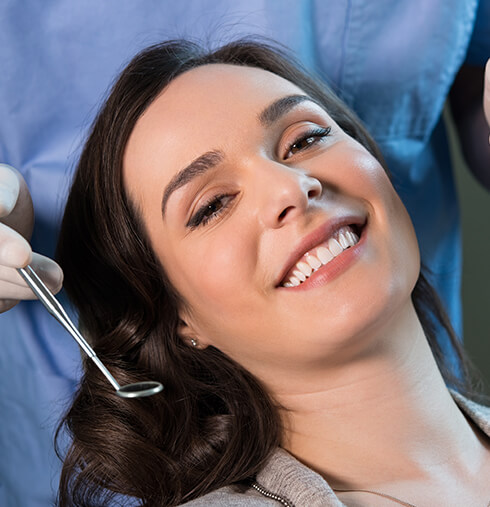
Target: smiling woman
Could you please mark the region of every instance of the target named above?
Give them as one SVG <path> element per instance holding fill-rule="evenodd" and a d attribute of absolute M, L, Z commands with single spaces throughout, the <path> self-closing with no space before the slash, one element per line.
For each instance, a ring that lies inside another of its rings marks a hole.
<path fill-rule="evenodd" d="M 82 155 L 66 207 L 58 250 L 66 287 L 80 313 L 80 322 L 98 354 L 121 384 L 152 377 L 166 385 L 163 395 L 129 402 L 117 398 L 96 369 L 87 361 L 79 392 L 64 421 L 74 438 L 64 463 L 60 492 L 60 505 L 102 505 L 122 494 L 145 505 L 296 505 L 432 505 L 484 505 L 490 498 L 487 476 L 490 471 L 490 413 L 461 395 L 469 393 L 463 354 L 435 294 L 420 273 L 419 249 L 410 218 L 392 185 L 377 148 L 354 114 L 277 48 L 242 40 L 209 53 L 185 41 L 155 45 L 137 56 L 122 73 L 95 122 Z M 434 322 L 441 323 L 459 359 L 461 375 L 456 378 L 435 337 Z"/>

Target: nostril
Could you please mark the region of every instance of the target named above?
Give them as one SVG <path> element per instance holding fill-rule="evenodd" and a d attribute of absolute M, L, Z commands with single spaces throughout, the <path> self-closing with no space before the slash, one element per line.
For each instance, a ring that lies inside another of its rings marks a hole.
<path fill-rule="evenodd" d="M 320 186 L 320 188 L 313 188 L 309 190 L 307 194 L 308 198 L 309 199 L 313 199 L 321 196 L 323 190 Z"/>
<path fill-rule="evenodd" d="M 307 194 L 308 199 L 311 199 L 316 198 L 321 196 L 323 191 L 323 187 L 319 180 L 315 178 L 310 177 L 309 180 L 310 184 L 310 188 L 308 189 Z"/>
<path fill-rule="evenodd" d="M 294 206 L 288 206 L 281 212 L 278 218 L 281 220 L 285 217 L 290 210 L 294 208 Z"/>

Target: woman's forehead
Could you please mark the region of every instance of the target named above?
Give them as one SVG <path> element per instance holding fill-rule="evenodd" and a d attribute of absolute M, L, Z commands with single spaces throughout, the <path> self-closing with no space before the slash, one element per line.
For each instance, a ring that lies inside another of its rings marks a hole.
<path fill-rule="evenodd" d="M 162 150 L 165 146 L 166 167 L 177 167 L 204 151 L 214 148 L 214 143 L 226 143 L 227 138 L 238 133 L 250 134 L 250 127 L 259 123 L 258 115 L 268 105 L 281 97 L 296 94 L 304 95 L 303 91 L 292 83 L 270 72 L 257 68 L 225 64 L 207 64 L 188 71 L 175 78 L 160 94 L 137 121 L 127 145 L 124 158 L 125 174 L 133 168 L 141 167 L 142 163 L 161 163 Z"/>
<path fill-rule="evenodd" d="M 249 92 L 262 96 L 273 95 L 282 89 L 288 91 L 300 89 L 289 81 L 271 72 L 260 68 L 241 65 L 223 64 L 206 64 L 187 71 L 175 78 L 161 94 L 163 96 L 167 90 L 175 94 L 192 94 L 195 99 L 204 99 L 213 94 L 224 97 L 241 94 L 245 95 Z"/>
<path fill-rule="evenodd" d="M 259 110 L 269 102 L 282 95 L 287 95 L 293 93 L 305 94 L 301 89 L 292 83 L 270 72 L 257 68 L 225 64 L 208 64 L 190 70 L 178 76 L 163 90 L 136 124 L 135 130 L 145 123 L 153 122 L 167 118 L 184 123 L 188 126 L 192 123 L 198 121 L 202 116 L 207 115 L 218 120 L 217 124 L 224 123 L 226 119 L 230 119 L 230 113 L 239 114 L 254 114 L 255 109 Z"/>

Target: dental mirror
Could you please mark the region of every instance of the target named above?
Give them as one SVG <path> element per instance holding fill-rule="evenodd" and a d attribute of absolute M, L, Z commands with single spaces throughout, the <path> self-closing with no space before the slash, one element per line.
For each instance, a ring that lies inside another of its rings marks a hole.
<path fill-rule="evenodd" d="M 146 381 L 142 382 L 134 383 L 122 386 L 117 390 L 117 394 L 121 397 L 129 398 L 138 397 L 149 396 L 160 392 L 163 388 L 162 384 L 158 382 L 154 381 Z"/>
<path fill-rule="evenodd" d="M 94 350 L 83 337 L 69 317 L 63 307 L 34 271 L 29 264 L 24 268 L 19 268 L 18 271 L 31 289 L 48 311 L 65 329 L 77 342 L 82 349 L 94 362 L 115 389 L 118 396 L 125 398 L 133 398 L 150 396 L 163 391 L 163 385 L 155 381 L 144 381 L 121 386 L 107 369 L 97 356 Z"/>

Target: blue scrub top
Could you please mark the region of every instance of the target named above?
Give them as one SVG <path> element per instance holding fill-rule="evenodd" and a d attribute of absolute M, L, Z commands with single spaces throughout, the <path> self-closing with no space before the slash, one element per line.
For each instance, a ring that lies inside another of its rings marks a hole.
<path fill-rule="evenodd" d="M 281 42 L 296 52 L 305 65 L 325 79 L 364 120 L 383 152 L 394 177 L 394 183 L 410 213 L 418 235 L 423 262 L 433 271 L 432 281 L 441 294 L 457 332 L 461 333 L 460 285 L 461 257 L 458 206 L 441 113 L 450 86 L 464 60 L 482 66 L 490 53 L 490 0 L 409 0 L 265 1 L 253 0 L 229 2 L 225 0 L 164 2 L 157 0 L 98 0 L 70 1 L 6 0 L 0 6 L 0 161 L 16 166 L 23 174 L 31 190 L 36 212 L 36 224 L 32 241 L 34 250 L 52 256 L 71 176 L 89 126 L 111 82 L 136 51 L 168 38 L 189 37 L 210 41 L 214 46 L 243 35 L 262 34 Z M 55 499 L 60 465 L 53 451 L 53 432 L 60 414 L 68 405 L 80 372 L 79 348 L 37 302 L 25 302 L 0 317 L 0 506 L 47 506 Z"/>

